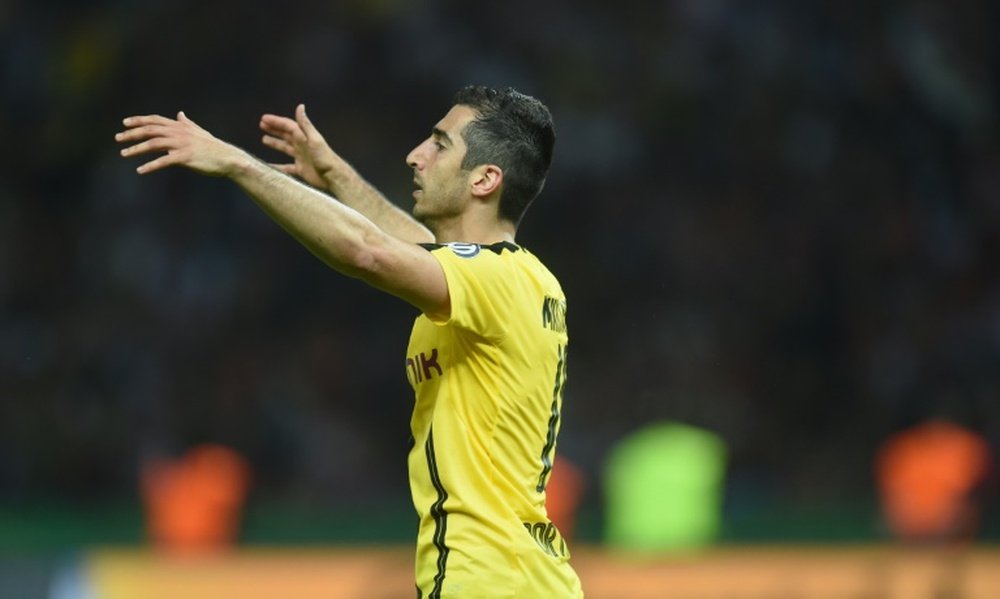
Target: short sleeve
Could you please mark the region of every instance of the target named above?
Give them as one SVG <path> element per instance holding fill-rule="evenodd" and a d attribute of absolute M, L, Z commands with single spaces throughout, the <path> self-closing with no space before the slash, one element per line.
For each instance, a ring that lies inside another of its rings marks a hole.
<path fill-rule="evenodd" d="M 436 247 L 430 251 L 441 265 L 446 276 L 450 298 L 451 310 L 448 320 L 431 319 L 436 325 L 448 324 L 489 339 L 500 340 L 504 335 L 504 307 L 511 304 L 512 285 L 510 269 L 500 255 L 475 244 L 461 244 L 455 243 Z"/>

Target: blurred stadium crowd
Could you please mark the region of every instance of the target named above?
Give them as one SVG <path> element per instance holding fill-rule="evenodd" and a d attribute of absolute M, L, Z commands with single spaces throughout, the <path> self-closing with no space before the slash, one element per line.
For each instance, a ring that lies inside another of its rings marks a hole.
<path fill-rule="evenodd" d="M 597 488 L 606 451 L 622 436 L 653 420 L 679 420 L 715 431 L 729 444 L 729 504 L 849 503 L 871 497 L 873 452 L 892 431 L 942 412 L 1000 444 L 1000 157 L 997 95 L 1000 90 L 1000 5 L 992 2 L 670 0 L 633 6 L 596 1 L 504 2 L 476 9 L 466 3 L 393 0 L 276 3 L 263 0 L 92 2 L 10 0 L 0 7 L 0 356 L 0 497 L 15 504 L 46 497 L 88 499 L 135 496 L 141 463 L 208 440 L 237 448 L 253 465 L 253 498 L 290 498 L 326 507 L 407 497 L 405 463 L 411 402 L 402 359 L 413 310 L 324 268 L 230 185 L 179 171 L 139 177 L 112 140 L 126 114 L 183 111 L 209 130 L 272 161 L 281 159 L 261 146 L 256 122 L 262 112 L 290 113 L 301 100 L 331 145 L 402 206 L 409 206 L 410 175 L 403 158 L 447 109 L 452 92 L 467 82 L 510 85 L 546 100 L 555 115 L 559 140 L 549 185 L 520 228 L 519 241 L 546 261 L 567 290 L 572 342 L 560 453 L 580 466 Z"/>

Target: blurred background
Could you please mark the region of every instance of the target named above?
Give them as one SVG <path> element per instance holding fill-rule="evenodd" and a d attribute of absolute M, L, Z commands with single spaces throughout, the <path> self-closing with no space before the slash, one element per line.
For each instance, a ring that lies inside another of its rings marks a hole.
<path fill-rule="evenodd" d="M 410 207 L 411 176 L 403 158 L 447 110 L 453 93 L 468 82 L 511 86 L 545 100 L 554 114 L 559 142 L 546 190 L 528 213 L 517 237 L 560 277 L 568 298 L 572 347 L 558 455 L 577 469 L 574 537 L 582 547 L 607 541 L 609 458 L 625 438 L 655 423 L 673 421 L 708 432 L 724 446 L 719 523 L 710 536 L 720 543 L 880 543 L 896 536 L 880 495 L 875 457 L 889 438 L 921 422 L 944 418 L 971 434 L 991 455 L 1000 443 L 1000 149 L 997 96 L 1000 82 L 1000 5 L 986 0 L 916 1 L 668 0 L 630 4 L 589 1 L 470 3 L 407 0 L 148 2 L 3 0 L 0 11 L 0 464 L 0 580 L 51 579 L 58 563 L 98 545 L 141 546 L 149 540 L 149 471 L 206 443 L 234 450 L 247 468 L 237 538 L 244 545 L 409 544 L 416 531 L 405 468 L 412 397 L 402 362 L 413 309 L 327 269 L 266 218 L 234 185 L 177 170 L 139 177 L 112 139 L 125 115 L 183 111 L 206 129 L 273 162 L 283 159 L 261 145 L 257 121 L 265 111 L 289 115 L 300 101 L 333 147 L 400 206 Z M 981 467 L 972 535 L 986 544 L 1000 537 L 995 475 Z"/>

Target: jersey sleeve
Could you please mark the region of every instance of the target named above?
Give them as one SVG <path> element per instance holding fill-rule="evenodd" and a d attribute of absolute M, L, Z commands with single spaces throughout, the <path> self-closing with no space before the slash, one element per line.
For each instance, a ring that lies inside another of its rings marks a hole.
<path fill-rule="evenodd" d="M 497 341 L 504 337 L 504 308 L 511 304 L 512 287 L 509 280 L 510 273 L 503 260 L 498 254 L 471 244 L 463 244 L 459 246 L 443 246 L 435 248 L 431 252 L 441 265 L 446 276 L 450 298 L 451 310 L 447 320 L 431 318 L 432 322 L 439 325 L 450 324 L 460 329 Z"/>

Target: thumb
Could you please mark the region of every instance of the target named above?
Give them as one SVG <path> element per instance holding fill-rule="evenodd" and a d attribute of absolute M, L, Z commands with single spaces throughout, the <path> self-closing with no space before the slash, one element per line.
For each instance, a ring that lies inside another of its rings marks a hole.
<path fill-rule="evenodd" d="M 305 105 L 301 103 L 297 106 L 295 116 L 298 124 L 305 134 L 307 138 L 312 139 L 322 138 L 308 117 L 306 113 Z"/>
<path fill-rule="evenodd" d="M 269 166 L 277 170 L 286 174 L 293 175 L 298 175 L 298 169 L 295 164 L 269 163 Z"/>

